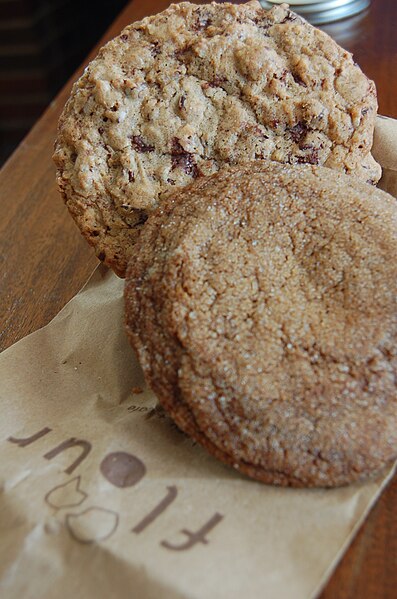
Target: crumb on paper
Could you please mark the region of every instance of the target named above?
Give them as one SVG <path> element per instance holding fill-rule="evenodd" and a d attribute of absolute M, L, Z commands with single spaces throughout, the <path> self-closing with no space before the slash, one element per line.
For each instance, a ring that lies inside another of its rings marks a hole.
<path fill-rule="evenodd" d="M 140 394 L 144 392 L 143 388 L 138 386 L 135 386 L 131 388 L 131 393 L 136 394 Z"/>

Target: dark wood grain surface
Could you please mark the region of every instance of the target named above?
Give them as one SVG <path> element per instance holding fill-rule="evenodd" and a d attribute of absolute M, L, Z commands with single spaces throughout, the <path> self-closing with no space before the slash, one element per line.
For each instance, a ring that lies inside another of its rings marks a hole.
<path fill-rule="evenodd" d="M 55 172 L 51 159 L 57 120 L 70 90 L 69 82 L 1 170 L 0 177 L 0 349 L 4 349 L 29 333 L 46 324 L 80 288 L 97 264 L 91 250 L 82 239 L 58 195 L 54 179 Z M 396 476 L 375 507 L 334 573 L 322 594 L 322 599 L 395 599 L 397 595 L 397 480 Z M 397 0 L 373 0 L 371 7 L 365 14 L 323 28 L 341 44 L 354 53 L 356 60 L 367 74 L 375 80 L 378 89 L 380 112 L 397 118 L 397 35 L 394 30 L 397 19 Z M 133 0 L 110 27 L 105 39 L 113 37 L 128 23 L 164 9 L 170 0 Z"/>

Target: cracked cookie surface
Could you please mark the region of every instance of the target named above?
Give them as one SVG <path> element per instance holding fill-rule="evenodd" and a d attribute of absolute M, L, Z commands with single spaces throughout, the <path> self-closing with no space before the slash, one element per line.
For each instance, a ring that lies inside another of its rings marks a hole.
<path fill-rule="evenodd" d="M 306 165 L 292 166 L 257 161 L 241 167 L 227 167 L 166 199 L 149 217 L 138 241 L 127 273 L 125 297 L 128 333 L 149 384 L 180 428 L 215 455 L 240 471 L 265 482 L 296 486 L 336 486 L 359 480 L 379 470 L 397 456 L 397 204 L 393 197 L 354 178 L 325 168 Z"/>
<path fill-rule="evenodd" d="M 293 164 L 305 163 L 322 164 L 375 183 L 380 178 L 380 168 L 370 154 L 377 105 L 375 86 L 361 71 L 350 56 L 329 37 L 281 5 L 266 12 L 256 1 L 241 5 L 223 4 L 196 5 L 188 3 L 173 5 L 163 12 L 128 26 L 121 35 L 106 45 L 75 85 L 60 120 L 54 157 L 59 188 L 72 215 L 99 257 L 122 277 L 138 233 L 148 214 L 172 190 L 190 183 L 200 176 L 214 173 L 223 165 L 264 158 Z"/>

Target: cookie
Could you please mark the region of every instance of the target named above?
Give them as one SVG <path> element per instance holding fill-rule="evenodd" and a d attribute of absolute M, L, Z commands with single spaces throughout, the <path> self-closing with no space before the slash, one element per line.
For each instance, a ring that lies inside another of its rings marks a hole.
<path fill-rule="evenodd" d="M 393 197 L 352 177 L 321 167 L 306 165 L 291 166 L 257 161 L 240 167 L 227 167 L 168 198 L 150 215 L 138 241 L 127 272 L 125 297 L 127 329 L 148 383 L 178 426 L 215 456 L 247 475 L 267 483 L 295 486 L 338 486 L 373 475 L 397 456 L 397 203 Z"/>
<path fill-rule="evenodd" d="M 225 3 L 202 5 L 183 3 L 173 5 L 163 12 L 131 25 L 103 48 L 75 85 L 60 120 L 55 152 L 59 188 L 72 215 L 89 243 L 94 246 L 98 257 L 122 276 L 140 229 L 149 214 L 167 194 L 219 169 L 223 165 L 258 159 L 268 159 L 291 164 L 308 163 L 325 165 L 373 182 L 380 178 L 380 168 L 370 154 L 377 104 L 375 86 L 361 71 L 350 55 L 324 33 L 314 28 L 283 5 L 265 12 L 257 1 L 239 5 Z"/>

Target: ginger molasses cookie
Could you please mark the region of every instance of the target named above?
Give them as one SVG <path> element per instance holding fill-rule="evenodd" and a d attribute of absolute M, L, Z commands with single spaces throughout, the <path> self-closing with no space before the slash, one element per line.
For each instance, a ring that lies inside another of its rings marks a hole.
<path fill-rule="evenodd" d="M 323 167 L 306 165 L 292 166 L 257 161 L 241 167 L 227 167 L 168 198 L 148 219 L 138 241 L 128 270 L 125 296 L 128 333 L 149 384 L 179 427 L 220 459 L 252 477 L 268 483 L 296 486 L 339 486 L 375 473 L 397 456 L 397 203 L 393 197 L 356 179 Z"/>
<path fill-rule="evenodd" d="M 163 12 L 131 25 L 103 48 L 75 85 L 60 120 L 55 152 L 59 188 L 72 215 L 86 238 L 95 248 L 97 255 L 122 276 L 139 231 L 147 216 L 169 192 L 191 183 L 201 176 L 216 172 L 220 166 L 258 159 L 268 159 L 291 164 L 308 163 L 324 165 L 355 175 L 365 181 L 377 182 L 381 170 L 370 154 L 377 106 L 375 86 L 353 61 L 352 57 L 324 33 L 314 28 L 283 5 L 266 11 L 256 1 L 238 5 L 228 3 L 200 5 L 186 3 L 174 4 Z"/>

